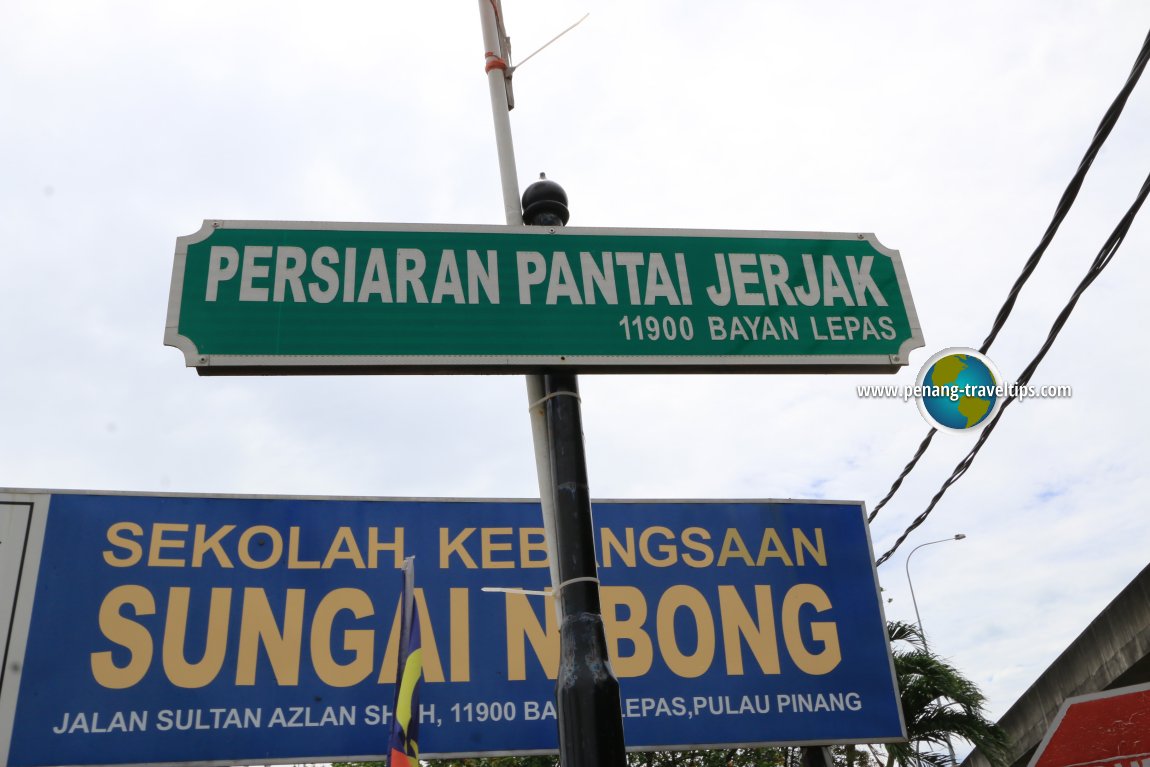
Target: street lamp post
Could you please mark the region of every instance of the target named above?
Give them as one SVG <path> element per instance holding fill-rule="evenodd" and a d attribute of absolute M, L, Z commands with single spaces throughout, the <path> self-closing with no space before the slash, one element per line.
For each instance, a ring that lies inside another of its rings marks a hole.
<path fill-rule="evenodd" d="M 911 558 L 918 549 L 931 545 L 945 542 L 962 540 L 966 538 L 965 534 L 959 533 L 951 537 L 928 542 L 919 545 L 912 549 L 905 560 L 905 569 L 909 588 L 916 617 L 916 621 L 922 638 L 923 648 L 929 652 L 929 646 L 927 641 L 915 595 L 909 567 Z M 956 756 L 949 735 L 946 735 L 946 742 L 952 766 L 957 764 Z"/>
<path fill-rule="evenodd" d="M 925 634 L 916 600 L 910 573 L 909 566 L 911 558 L 916 551 L 926 546 L 946 542 L 966 539 L 966 534 L 959 533 L 951 537 L 928 542 L 919 545 L 912 549 L 905 562 L 905 567 L 906 573 L 916 617 L 916 622 L 923 637 L 924 646 L 926 644 Z"/>

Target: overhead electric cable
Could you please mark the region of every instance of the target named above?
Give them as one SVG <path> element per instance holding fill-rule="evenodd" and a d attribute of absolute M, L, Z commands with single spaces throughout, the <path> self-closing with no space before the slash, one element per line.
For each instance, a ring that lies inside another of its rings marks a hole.
<path fill-rule="evenodd" d="M 886 495 L 876 505 L 868 517 L 868 523 L 872 521 L 901 486 L 904 479 L 910 473 L 929 446 L 934 436 L 937 432 L 937 428 L 931 427 L 926 436 L 920 444 L 916 452 L 893 483 Z"/>
<path fill-rule="evenodd" d="M 1150 33 L 1148 33 L 1128 78 L 1117 96 L 1104 115 L 1078 168 L 1060 199 L 1053 218 L 1037 247 L 1025 264 L 996 317 L 990 332 L 978 350 L 983 354 L 987 352 L 1013 309 L 1022 287 L 1031 275 L 1077 197 L 1087 172 L 1118 119 L 1150 58 Z"/>
<path fill-rule="evenodd" d="M 1042 347 L 1018 377 L 1017 387 L 1025 387 L 1053 344 L 1075 307 L 1080 297 L 1112 260 L 1122 243 L 1150 190 L 1150 175 L 1148 175 L 1134 202 L 1115 228 L 1092 263 L 1090 268 L 1078 285 L 1067 303 L 1056 318 Z M 876 566 L 886 562 L 912 532 L 926 520 L 948 489 L 964 475 L 996 426 L 1001 421 L 1006 408 L 1017 398 L 1012 394 L 1005 399 L 997 417 L 982 430 L 975 445 L 959 463 L 931 500 L 926 509 L 913 521 L 896 541 L 893 546 L 876 561 Z"/>
<path fill-rule="evenodd" d="M 1060 199 L 1052 219 L 1038 245 L 1028 259 L 996 316 L 990 332 L 979 348 L 980 353 L 986 354 L 1012 311 L 1022 288 L 1034 271 L 1073 204 L 1084 181 L 1086 174 L 1121 114 L 1131 93 L 1139 80 L 1150 58 L 1150 33 L 1148 33 L 1127 80 L 1105 113 L 1075 173 Z M 928 447 L 936 431 L 932 428 L 883 498 L 870 513 L 868 522 L 872 521 L 901 486 L 904 479 L 914 468 Z"/>

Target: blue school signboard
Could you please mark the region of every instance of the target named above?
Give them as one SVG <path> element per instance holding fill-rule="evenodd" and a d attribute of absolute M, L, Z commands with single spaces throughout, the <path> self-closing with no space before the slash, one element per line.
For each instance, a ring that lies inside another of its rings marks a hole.
<path fill-rule="evenodd" d="M 535 502 L 161 496 L 122 494 L 17 492 L 0 494 L 0 508 L 26 525 L 21 570 L 0 696 L 0 765 L 263 764 L 378 758 L 384 753 L 393 705 L 401 562 L 414 554 L 424 653 L 420 745 L 425 757 L 555 752 L 557 737 L 553 691 L 558 662 L 558 632 L 551 598 L 491 589 L 545 590 L 550 585 L 546 545 Z M 627 748 L 643 749 L 744 744 L 876 743 L 903 739 L 904 731 L 863 509 L 860 503 L 772 501 L 595 502 L 596 541 L 609 650 L 620 682 Z"/>

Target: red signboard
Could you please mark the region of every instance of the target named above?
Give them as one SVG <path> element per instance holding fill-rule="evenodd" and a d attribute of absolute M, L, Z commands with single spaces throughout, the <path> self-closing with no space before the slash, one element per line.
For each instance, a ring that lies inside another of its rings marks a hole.
<path fill-rule="evenodd" d="M 1150 764 L 1150 683 L 1071 698 L 1064 702 L 1053 724 L 1028 767 L 1140 767 Z"/>

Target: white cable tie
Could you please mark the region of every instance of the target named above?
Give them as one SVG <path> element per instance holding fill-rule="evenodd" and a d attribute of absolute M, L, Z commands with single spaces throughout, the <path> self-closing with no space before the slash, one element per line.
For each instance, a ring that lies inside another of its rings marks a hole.
<path fill-rule="evenodd" d="M 570 579 L 559 584 L 554 591 L 554 596 L 558 597 L 564 588 L 575 583 L 582 582 L 592 582 L 599 586 L 600 582 L 597 577 L 587 576 Z"/>
<path fill-rule="evenodd" d="M 482 587 L 480 591 L 487 592 L 508 593 L 541 596 L 551 596 L 551 590 L 532 590 L 509 587 Z"/>
<path fill-rule="evenodd" d="M 543 590 L 531 590 L 513 587 L 481 587 L 481 591 L 491 593 L 509 593 L 536 596 L 551 596 L 557 598 L 563 589 L 570 585 L 581 582 L 593 582 L 597 585 L 601 583 L 597 577 L 585 576 L 570 579 L 559 584 L 557 588 L 553 590 L 549 589 Z"/>
<path fill-rule="evenodd" d="M 577 391 L 560 390 L 547 395 L 537 401 L 530 404 L 528 409 L 532 410 L 537 407 L 544 404 L 549 400 L 561 396 L 573 396 L 577 401 L 581 402 L 581 398 Z"/>

